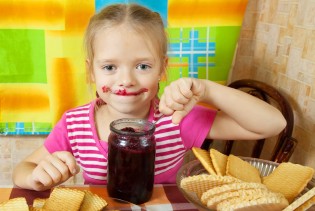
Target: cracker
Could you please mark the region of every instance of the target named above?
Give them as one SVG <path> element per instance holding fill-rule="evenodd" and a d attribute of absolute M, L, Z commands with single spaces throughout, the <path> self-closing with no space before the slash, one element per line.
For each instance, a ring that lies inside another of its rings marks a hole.
<path fill-rule="evenodd" d="M 267 190 L 267 187 L 264 185 L 260 183 L 252 183 L 242 182 L 238 182 L 236 183 L 226 184 L 221 186 L 215 187 L 203 193 L 201 197 L 201 202 L 205 204 L 207 204 L 208 200 L 213 197 L 221 194 L 230 193 L 240 190 L 247 190 L 254 189 L 263 190 L 261 189 Z"/>
<path fill-rule="evenodd" d="M 294 210 L 297 211 L 303 211 L 307 210 L 312 207 L 315 203 L 315 196 L 312 197 L 306 201 L 306 202 L 301 205 L 296 209 Z"/>
<path fill-rule="evenodd" d="M 193 146 L 192 150 L 194 154 L 201 163 L 206 170 L 207 170 L 209 174 L 216 175 L 217 175 L 216 171 L 215 170 L 210 157 L 210 153 L 206 150 L 200 148 L 194 147 Z"/>
<path fill-rule="evenodd" d="M 44 205 L 47 199 L 43 198 L 37 198 L 33 200 L 33 205 L 31 205 L 35 208 L 42 208 Z"/>
<path fill-rule="evenodd" d="M 278 167 L 269 175 L 263 178 L 263 183 L 272 191 L 282 193 L 290 203 L 299 195 L 306 186 L 308 182 L 312 179 L 314 173 L 314 169 L 309 167 L 291 163 L 287 162 L 288 163 L 280 163 Z"/>
<path fill-rule="evenodd" d="M 226 200 L 229 200 L 233 198 L 241 198 L 246 200 L 250 200 L 257 199 L 263 197 L 278 196 L 267 189 L 265 188 L 259 188 L 257 189 L 241 189 L 236 191 L 228 192 L 214 196 L 207 201 L 207 207 L 211 208 L 212 209 L 217 209 L 216 205 Z"/>
<path fill-rule="evenodd" d="M 245 161 L 238 157 L 231 154 L 231 155 L 228 156 L 226 171 L 226 174 L 233 177 L 237 178 L 245 182 L 252 182 L 261 183 L 261 179 L 259 170 L 253 166 L 249 163 Z"/>
<path fill-rule="evenodd" d="M 43 209 L 48 210 L 60 211 L 71 210 L 79 210 L 85 194 L 85 192 L 80 190 L 68 188 L 56 187 L 56 189 L 55 187 L 50 195 L 50 196 L 46 201 L 43 207 Z"/>
<path fill-rule="evenodd" d="M 213 166 L 217 174 L 217 175 L 224 176 L 226 173 L 226 168 L 228 156 L 212 148 L 210 150 L 210 157 L 212 161 Z"/>
<path fill-rule="evenodd" d="M 308 203 L 309 199 L 311 202 L 312 198 L 315 198 L 315 187 L 313 187 L 313 188 L 304 194 L 293 202 L 285 209 L 282 211 L 287 211 L 296 210 L 299 206 L 299 208 L 303 206 L 303 205 Z"/>
<path fill-rule="evenodd" d="M 198 197 L 201 197 L 202 193 L 214 187 L 236 182 L 241 182 L 235 178 L 228 176 L 222 176 L 212 175 L 202 174 L 200 175 L 196 175 L 187 177 L 182 179 L 180 185 L 185 191 L 192 192 L 196 193 Z"/>
<path fill-rule="evenodd" d="M 28 205 L 25 198 L 23 197 L 17 197 L 19 198 L 14 198 L 0 203 L 0 210 L 3 211 L 28 211 L 29 209 Z"/>
<path fill-rule="evenodd" d="M 247 211 L 253 210 L 257 211 L 258 210 L 263 210 L 261 211 L 270 210 L 275 211 L 279 210 L 279 211 L 288 206 L 288 202 L 282 194 L 280 194 L 269 192 L 268 194 L 263 196 L 251 195 L 246 195 L 225 200 L 217 204 L 217 209 L 218 211 L 223 210 L 243 210 L 241 211 L 249 210 Z"/>
<path fill-rule="evenodd" d="M 36 207 L 31 207 L 30 206 L 29 211 L 48 211 L 46 210 L 41 207 L 42 208 Z"/>
<path fill-rule="evenodd" d="M 80 211 L 96 211 L 101 210 L 105 207 L 107 206 L 107 202 L 102 198 L 95 194 L 89 191 L 85 191 L 85 194 L 82 205 L 81 206 Z"/>

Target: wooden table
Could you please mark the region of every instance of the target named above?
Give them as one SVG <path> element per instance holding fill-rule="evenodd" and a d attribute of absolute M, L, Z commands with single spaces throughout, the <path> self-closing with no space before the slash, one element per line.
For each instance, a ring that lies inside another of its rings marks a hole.
<path fill-rule="evenodd" d="M 141 205 L 135 205 L 123 203 L 117 201 L 109 197 L 107 191 L 106 186 L 64 186 L 66 187 L 73 188 L 81 190 L 88 190 L 104 198 L 108 203 L 106 210 L 146 210 L 177 211 L 181 210 L 186 211 L 196 211 L 197 209 L 194 205 L 188 202 L 183 196 L 175 184 L 168 184 L 166 185 L 155 185 L 152 197 L 149 201 Z M 0 187 L 0 203 L 7 200 L 18 197 L 25 197 L 29 205 L 32 205 L 34 198 L 48 198 L 50 194 L 50 190 L 41 192 L 23 189 L 18 188 L 14 187 Z"/>

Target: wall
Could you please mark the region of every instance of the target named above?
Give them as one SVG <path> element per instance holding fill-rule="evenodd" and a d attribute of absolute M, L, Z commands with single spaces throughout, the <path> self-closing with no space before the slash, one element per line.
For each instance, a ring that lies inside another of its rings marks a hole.
<path fill-rule="evenodd" d="M 0 186 L 7 185 L 12 185 L 12 172 L 14 167 L 20 160 L 24 158 L 36 149 L 42 145 L 46 137 L 44 136 L 8 136 L 4 137 L 0 136 L 0 151 L 1 149 L 0 158 Z M 66 184 L 82 184 L 83 182 L 81 173 L 76 177 L 72 178 L 67 181 Z"/>
<path fill-rule="evenodd" d="M 295 120 L 295 125 L 293 135 L 298 140 L 298 144 L 290 161 L 311 166 L 315 169 L 315 140 L 314 136 L 315 128 L 315 1 L 309 0 L 297 1 L 299 0 L 250 0 L 246 12 L 240 37 L 238 49 L 236 55 L 234 67 L 231 76 L 231 81 L 244 78 L 252 78 L 266 82 L 276 87 L 283 92 L 290 102 L 294 110 Z"/>
<path fill-rule="evenodd" d="M 315 130 L 315 2 L 310 0 L 250 0 L 247 8 L 239 42 L 239 47 L 236 55 L 234 68 L 231 75 L 231 80 L 235 80 L 243 78 L 252 78 L 264 81 L 278 88 L 287 96 L 293 107 L 294 111 L 296 124 L 294 130 L 294 136 L 300 141 L 290 161 L 311 166 L 315 168 L 315 140 L 312 136 Z M 12 170 L 14 165 L 28 154 L 41 145 L 45 137 L 26 137 L 12 136 L 0 137 L 0 185 L 8 185 L 12 184 L 11 179 Z M 78 183 L 82 182 L 79 177 L 67 182 L 69 183 Z"/>

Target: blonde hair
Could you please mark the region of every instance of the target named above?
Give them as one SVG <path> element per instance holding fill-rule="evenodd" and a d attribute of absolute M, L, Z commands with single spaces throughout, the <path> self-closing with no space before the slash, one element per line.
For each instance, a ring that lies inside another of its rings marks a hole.
<path fill-rule="evenodd" d="M 91 64 L 94 58 L 94 54 L 93 43 L 97 32 L 104 29 L 120 25 L 126 23 L 136 31 L 145 37 L 150 48 L 151 48 L 152 52 L 159 61 L 162 66 L 161 68 L 164 68 L 164 62 L 167 55 L 167 48 L 168 42 L 167 37 L 161 17 L 158 13 L 152 11 L 145 7 L 141 6 L 137 4 L 114 4 L 104 8 L 98 13 L 91 18 L 86 30 L 84 42 L 86 54 L 86 58 Z M 90 66 L 87 70 L 91 72 L 93 67 Z"/>

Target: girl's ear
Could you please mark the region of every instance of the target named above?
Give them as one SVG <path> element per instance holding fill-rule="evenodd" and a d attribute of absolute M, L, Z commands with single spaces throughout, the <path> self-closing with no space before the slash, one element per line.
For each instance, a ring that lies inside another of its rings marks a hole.
<path fill-rule="evenodd" d="M 167 70 L 169 58 L 166 56 L 164 60 L 164 68 L 166 72 L 166 68 Z"/>
<path fill-rule="evenodd" d="M 87 73 L 87 74 L 89 77 L 91 81 L 92 82 L 94 83 L 95 82 L 95 78 L 94 73 L 91 62 L 87 59 L 85 62 Z"/>
<path fill-rule="evenodd" d="M 164 59 L 161 70 L 160 77 L 160 78 L 164 78 L 165 79 L 167 74 L 166 73 L 168 65 L 169 58 L 166 56 Z"/>

